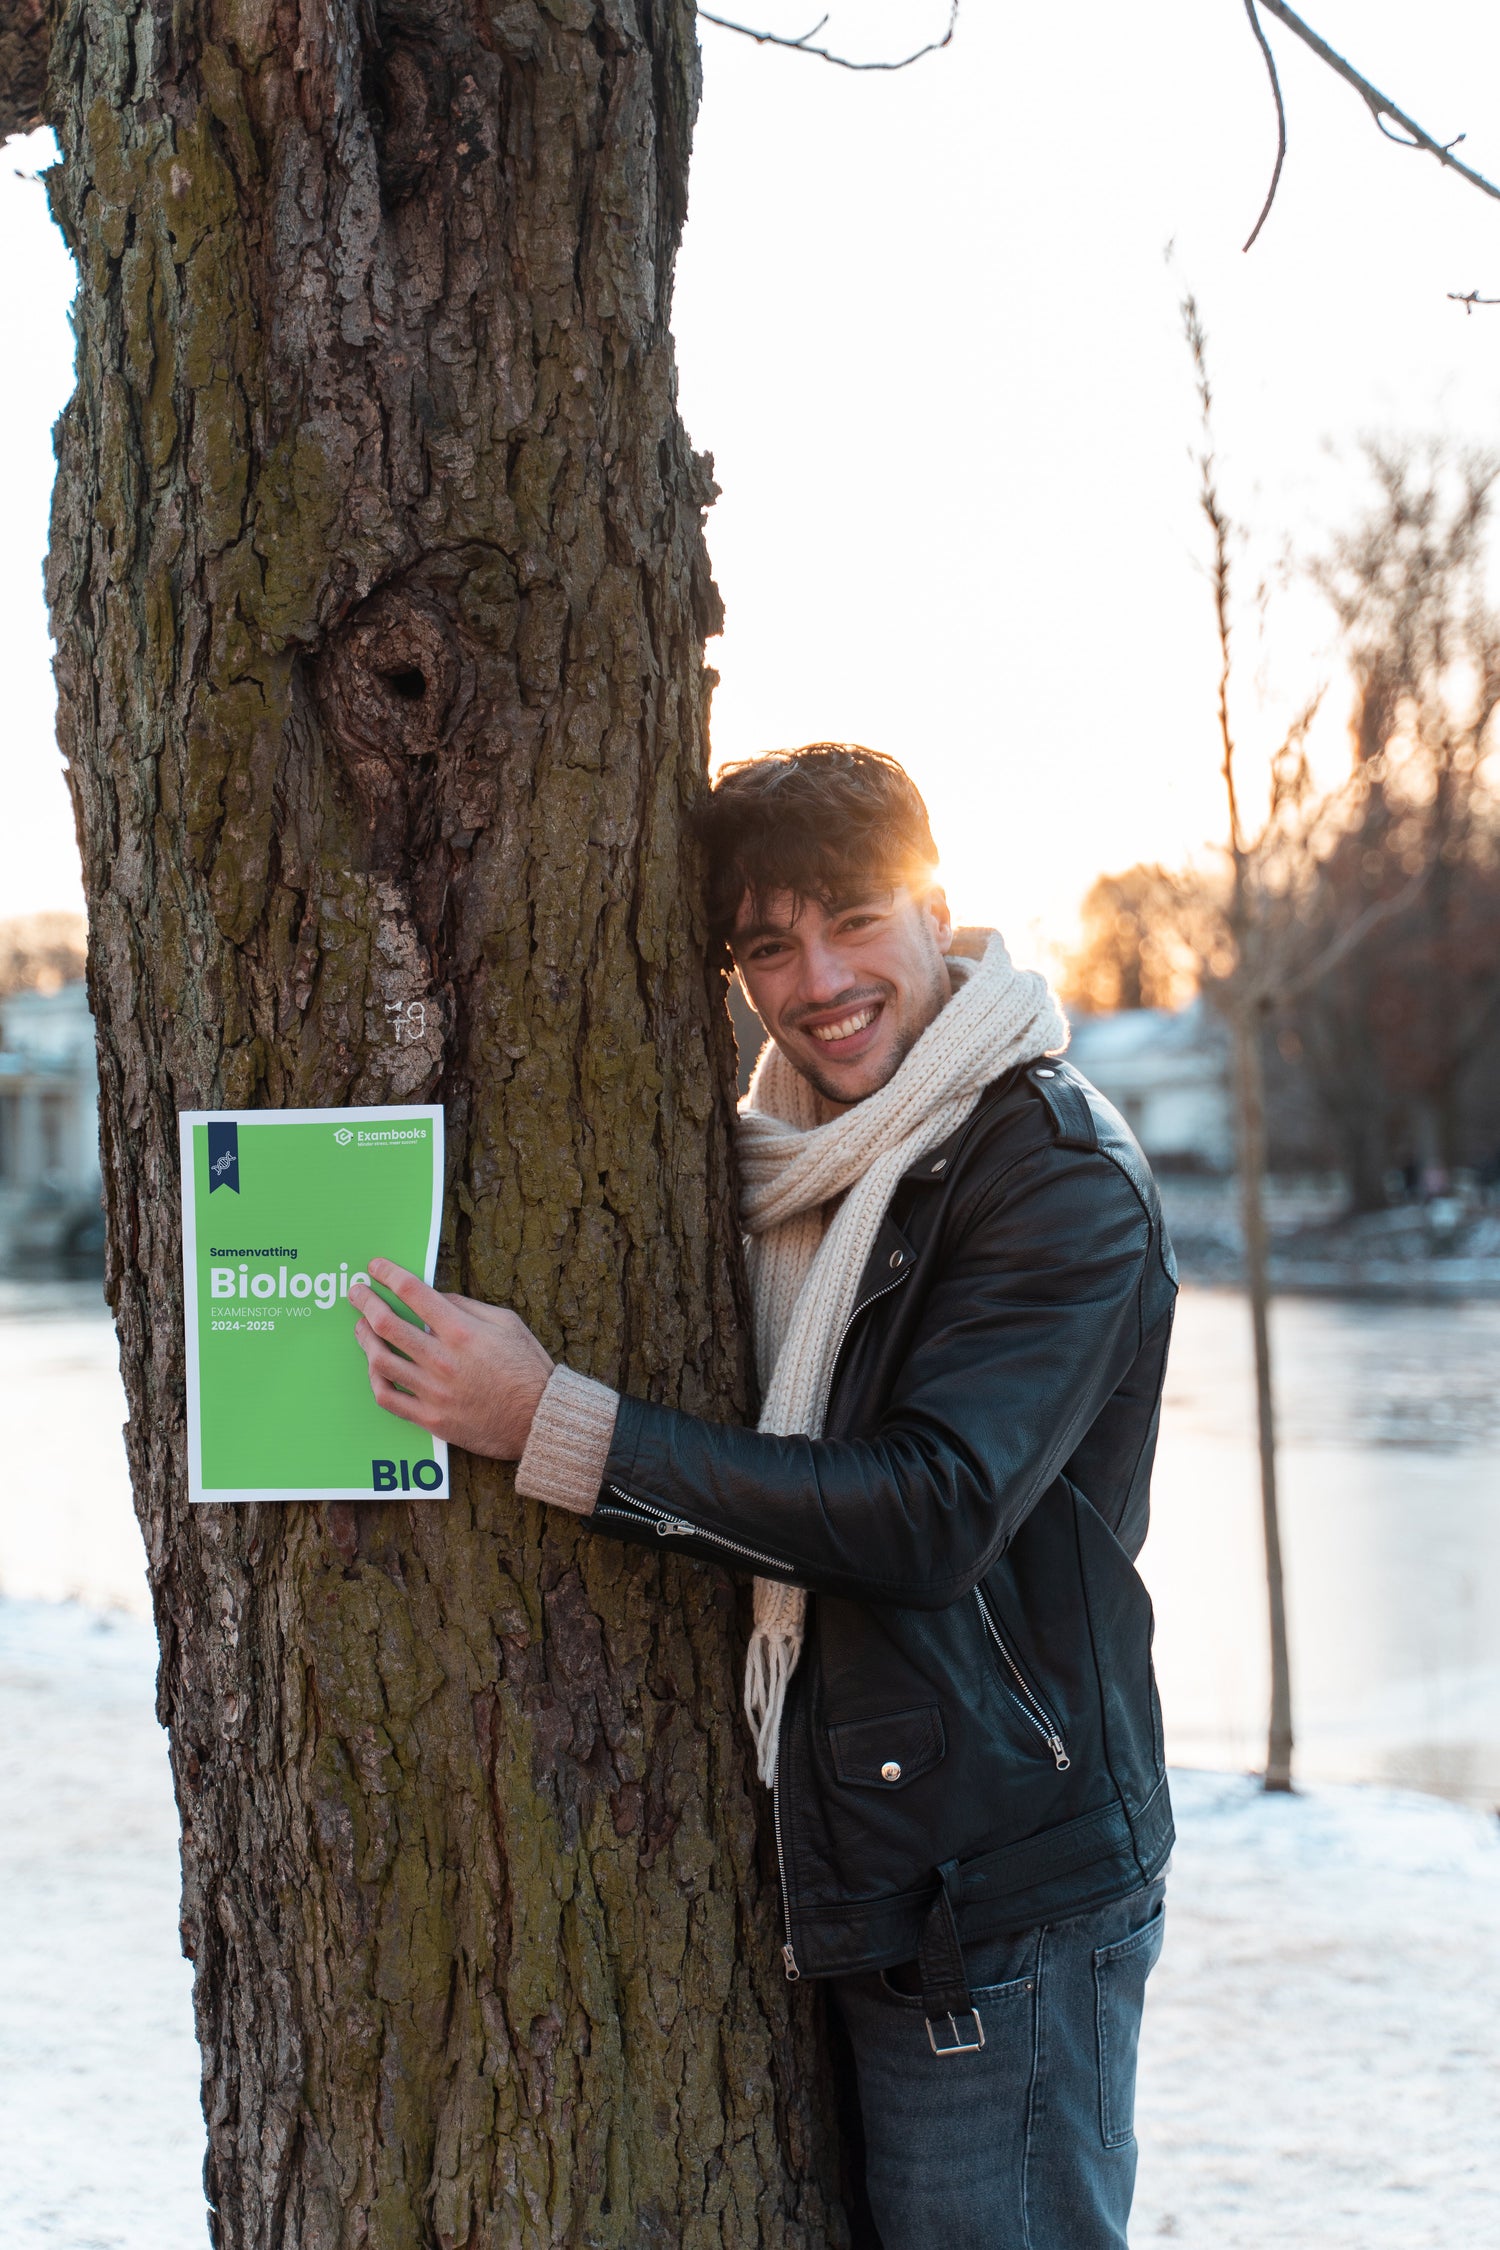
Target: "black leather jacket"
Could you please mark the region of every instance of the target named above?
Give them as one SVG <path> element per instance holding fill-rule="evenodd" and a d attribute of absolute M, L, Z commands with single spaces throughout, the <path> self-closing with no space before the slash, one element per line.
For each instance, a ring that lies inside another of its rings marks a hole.
<path fill-rule="evenodd" d="M 988 1089 L 964 1126 L 903 1176 L 866 1268 L 836 1363 L 823 1438 L 767 1436 L 628 1398 L 622 1402 L 594 1524 L 601 1530 L 793 1581 L 811 1589 L 807 1634 L 783 1719 L 775 1798 L 790 1975 L 844 1973 L 912 1960 L 942 1898 L 949 1931 L 965 1942 L 1108 1903 L 1158 1875 L 1173 1842 L 1146 1594 L 1132 1563 L 1142 1544 L 1177 1277 L 1152 1178 L 1124 1122 L 1071 1065 L 1050 1061 L 1010 1072 Z"/>

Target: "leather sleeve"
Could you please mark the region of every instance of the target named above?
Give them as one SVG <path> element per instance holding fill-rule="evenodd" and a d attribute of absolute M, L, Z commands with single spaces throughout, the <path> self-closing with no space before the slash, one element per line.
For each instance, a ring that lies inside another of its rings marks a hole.
<path fill-rule="evenodd" d="M 938 1610 L 961 1598 L 989 1569 L 1129 1369 L 1143 1341 L 1143 1283 L 1153 1250 L 1151 1225 L 1135 1189 L 1107 1156 L 1047 1149 L 1025 1158 L 949 1225 L 897 1380 L 867 1436 L 849 1439 L 784 1438 L 717 1424 L 628 1397 L 622 1399 L 594 1526 L 627 1537 L 660 1536 L 681 1551 L 859 1600 Z M 651 1513 L 632 1523 L 629 1502 Z"/>

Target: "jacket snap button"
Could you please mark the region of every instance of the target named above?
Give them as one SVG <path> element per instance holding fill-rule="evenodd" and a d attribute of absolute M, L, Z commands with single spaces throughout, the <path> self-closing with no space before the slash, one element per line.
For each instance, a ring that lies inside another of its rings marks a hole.
<path fill-rule="evenodd" d="M 1039 1069 L 1033 1074 L 1038 1078 L 1045 1078 L 1049 1079 L 1055 1077 L 1056 1073 L 1050 1069 Z"/>
<path fill-rule="evenodd" d="M 939 1173 L 946 1168 L 947 1158 L 940 1158 L 930 1167 L 933 1174 Z"/>
<path fill-rule="evenodd" d="M 902 1770 L 898 1762 L 888 1761 L 881 1766 L 881 1778 L 887 1782 L 894 1783 L 900 1779 Z"/>
<path fill-rule="evenodd" d="M 903 1254 L 899 1249 L 892 1252 L 890 1256 L 889 1263 L 892 1268 L 898 1268 L 903 1262 Z"/>

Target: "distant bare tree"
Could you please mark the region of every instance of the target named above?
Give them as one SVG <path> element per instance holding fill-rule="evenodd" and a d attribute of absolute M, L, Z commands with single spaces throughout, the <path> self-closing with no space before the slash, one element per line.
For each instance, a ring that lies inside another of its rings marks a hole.
<path fill-rule="evenodd" d="M 1266 809 L 1258 822 L 1247 814 L 1231 712 L 1231 554 L 1234 528 L 1219 495 L 1206 338 L 1192 295 L 1181 308 L 1198 391 L 1202 435 L 1199 499 L 1213 541 L 1211 578 L 1220 661 L 1217 703 L 1218 750 L 1227 814 L 1226 877 L 1215 916 L 1215 887 L 1198 882 L 1188 891 L 1202 949 L 1206 990 L 1229 1021 L 1233 1038 L 1238 1165 L 1246 1274 L 1253 1332 L 1259 1459 L 1267 1579 L 1271 1690 L 1265 1787 L 1283 1792 L 1292 1786 L 1293 1723 L 1278 1501 L 1274 1391 L 1269 1326 L 1268 1244 L 1264 1200 L 1267 1141 L 1264 1048 L 1271 1014 L 1318 985 L 1421 888 L 1425 869 L 1413 870 L 1401 891 L 1353 903 L 1343 918 L 1318 911 L 1325 862 L 1342 837 L 1361 820 L 1378 768 L 1358 762 L 1343 787 L 1328 793 L 1317 787 L 1307 756 L 1306 739 L 1320 698 L 1308 702 L 1270 760 Z M 1227 964 L 1215 972 L 1215 954 Z"/>
<path fill-rule="evenodd" d="M 1306 916 L 1310 944 L 1382 903 L 1387 912 L 1331 974 L 1306 990 L 1292 1014 L 1317 1096 L 1336 1137 L 1354 1209 L 1379 1208 L 1391 1164 L 1406 1156 L 1430 1177 L 1448 1172 L 1472 1152 L 1478 1126 L 1465 1097 L 1500 1040 L 1500 810 L 1490 773 L 1500 682 L 1500 617 L 1487 599 L 1483 573 L 1500 461 L 1490 455 L 1386 445 L 1369 447 L 1375 503 L 1315 570 L 1340 624 L 1354 685 L 1351 732 L 1354 770 L 1362 779 L 1357 811 L 1322 860 Z"/>
<path fill-rule="evenodd" d="M 1182 1006 L 1199 982 L 1199 957 L 1183 927 L 1184 879 L 1157 865 L 1140 864 L 1098 877 L 1083 900 L 1080 943 L 1066 958 L 1062 994 L 1071 1010 L 1085 1014 L 1110 1013 L 1121 1010 Z"/>
<path fill-rule="evenodd" d="M 1200 459 L 1200 504 L 1213 538 L 1213 588 L 1220 661 L 1217 707 L 1222 773 L 1227 804 L 1230 883 L 1225 915 L 1233 965 L 1217 982 L 1216 996 L 1230 1019 L 1234 1041 L 1238 1172 L 1255 1363 L 1258 1439 L 1267 1585 L 1271 1690 L 1265 1786 L 1268 1791 L 1289 1791 L 1294 1737 L 1277 1485 L 1274 1397 L 1269 1330 L 1269 1286 L 1264 1194 L 1266 1144 L 1262 1032 L 1268 1000 L 1274 884 L 1267 881 L 1273 859 L 1291 873 L 1298 859 L 1274 848 L 1284 826 L 1282 804 L 1294 809 L 1304 793 L 1301 733 L 1288 739 L 1276 764 L 1271 812 L 1260 834 L 1247 839 L 1241 806 L 1229 701 L 1231 678 L 1231 524 L 1220 501 L 1212 430 L 1212 399 L 1205 334 L 1191 294 L 1181 308 L 1198 387 L 1203 443 Z"/>

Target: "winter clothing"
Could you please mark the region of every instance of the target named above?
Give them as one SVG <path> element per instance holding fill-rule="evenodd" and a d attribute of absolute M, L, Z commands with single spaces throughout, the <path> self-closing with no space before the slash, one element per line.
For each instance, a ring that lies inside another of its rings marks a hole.
<path fill-rule="evenodd" d="M 1014 970 L 1000 936 L 994 935 L 980 964 L 954 959 L 949 965 L 956 993 L 933 1019 L 886 1085 L 848 1110 L 832 1113 L 811 1084 L 768 1041 L 742 1108 L 737 1142 L 742 1178 L 741 1215 L 749 1235 L 748 1263 L 763 1402 L 758 1428 L 779 1435 L 821 1435 L 832 1371 L 871 1249 L 901 1175 L 925 1151 L 942 1143 L 971 1113 L 983 1088 L 1010 1067 L 1064 1045 L 1067 1027 L 1041 975 Z M 804 1638 L 806 1592 L 775 1578 L 756 1578 L 745 1695 L 763 1782 L 772 1783 L 784 1696 Z"/>
<path fill-rule="evenodd" d="M 1132 1564 L 1142 1544 L 1176 1278 L 1153 1181 L 1123 1121 L 1073 1068 L 1060 1060 L 1005 1069 L 946 1139 L 907 1161 L 877 1228 L 830 1371 L 822 1436 L 738 1429 L 613 1393 L 562 1370 L 553 1380 L 572 1426 L 609 1443 L 591 1522 L 601 1530 L 811 1589 L 806 1639 L 780 1724 L 776 1793 L 789 1974 L 838 1975 L 920 1960 L 925 2014 L 960 2043 L 971 2001 L 961 1948 L 1121 1900 L 1161 1873 L 1172 1841 L 1147 1596 Z M 519 1481 L 536 1491 L 549 1453 L 550 1384 Z"/>

